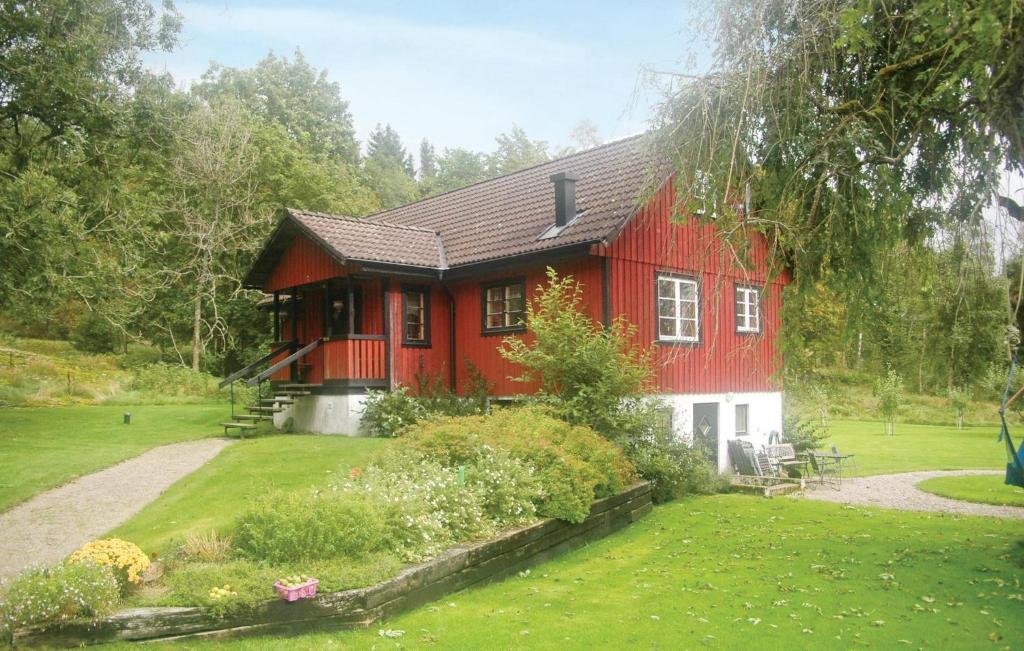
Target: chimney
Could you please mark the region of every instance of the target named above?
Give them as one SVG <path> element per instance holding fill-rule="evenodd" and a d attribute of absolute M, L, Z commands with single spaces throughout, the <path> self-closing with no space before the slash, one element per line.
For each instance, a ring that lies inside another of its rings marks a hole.
<path fill-rule="evenodd" d="M 563 227 L 576 216 L 576 195 L 575 184 L 578 179 L 576 175 L 570 172 L 559 172 L 549 177 L 555 186 L 555 227 Z"/>

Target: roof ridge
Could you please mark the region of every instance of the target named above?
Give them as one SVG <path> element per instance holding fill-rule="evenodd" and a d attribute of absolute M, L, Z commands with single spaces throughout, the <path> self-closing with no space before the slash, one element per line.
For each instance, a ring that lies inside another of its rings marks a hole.
<path fill-rule="evenodd" d="M 650 132 L 646 131 L 601 144 L 594 147 L 551 159 L 517 170 L 498 175 L 423 198 L 405 204 L 366 215 L 362 219 L 373 219 L 398 209 L 420 204 L 500 179 L 522 174 L 542 166 L 587 154 L 616 145 L 624 144 L 628 141 L 642 138 Z M 374 223 L 385 223 L 382 221 L 374 221 Z"/>
<path fill-rule="evenodd" d="M 345 215 L 337 215 L 315 211 L 311 211 L 299 209 L 288 208 L 288 212 L 298 213 L 318 217 L 337 220 L 343 220 L 366 223 L 379 226 L 383 226 L 437 235 L 439 235 L 438 231 L 430 229 L 384 221 L 383 220 L 377 221 L 367 222 L 365 217 L 356 217 Z"/>

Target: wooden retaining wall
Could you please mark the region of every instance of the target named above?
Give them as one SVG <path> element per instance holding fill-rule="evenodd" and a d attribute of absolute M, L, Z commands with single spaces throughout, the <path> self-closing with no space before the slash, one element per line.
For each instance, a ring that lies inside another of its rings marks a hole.
<path fill-rule="evenodd" d="M 643 482 L 632 486 L 620 494 L 596 501 L 588 518 L 579 524 L 549 519 L 503 533 L 496 538 L 452 548 L 430 561 L 407 568 L 395 577 L 370 587 L 318 595 L 313 598 L 290 603 L 279 600 L 268 601 L 242 614 L 218 618 L 202 607 L 129 608 L 94 622 L 75 623 L 56 630 L 20 629 L 15 636 L 15 647 L 77 646 L 122 640 L 143 640 L 191 637 L 217 637 L 259 633 L 305 632 L 319 627 L 340 628 L 364 627 L 470 586 L 496 580 L 605 536 L 643 517 L 652 510 L 650 484 Z"/>

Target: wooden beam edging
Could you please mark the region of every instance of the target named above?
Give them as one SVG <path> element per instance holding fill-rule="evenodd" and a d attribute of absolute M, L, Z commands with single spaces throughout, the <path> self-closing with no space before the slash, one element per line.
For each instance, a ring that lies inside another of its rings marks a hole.
<path fill-rule="evenodd" d="M 489 540 L 455 546 L 429 561 L 404 569 L 394 577 L 370 587 L 320 594 L 313 598 L 289 603 L 279 599 L 267 601 L 244 613 L 218 618 L 204 607 L 160 607 L 127 609 L 96 621 L 74 622 L 60 629 L 46 630 L 28 628 L 15 631 L 14 645 L 23 648 L 87 645 L 112 642 L 197 637 L 224 637 L 297 631 L 307 632 L 319 628 L 343 629 L 364 627 L 463 589 L 500 579 L 611 534 L 650 513 L 652 509 L 650 483 L 640 482 L 615 495 L 595 501 L 586 520 L 575 524 L 549 518 L 523 527 L 506 531 Z"/>

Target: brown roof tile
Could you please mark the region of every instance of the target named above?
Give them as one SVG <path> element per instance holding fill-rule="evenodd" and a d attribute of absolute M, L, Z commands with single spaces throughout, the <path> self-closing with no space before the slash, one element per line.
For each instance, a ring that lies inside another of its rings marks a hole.
<path fill-rule="evenodd" d="M 345 260 L 378 262 L 428 268 L 444 268 L 444 258 L 440 239 L 435 231 L 411 226 L 378 222 L 355 218 L 335 216 L 318 213 L 289 209 L 288 214 Z"/>
<path fill-rule="evenodd" d="M 664 168 L 653 166 L 647 139 L 643 136 L 635 136 L 442 194 L 370 216 L 366 220 L 374 223 L 415 226 L 440 233 L 448 263 L 452 267 L 581 243 L 599 241 L 614 235 L 623 222 L 637 210 L 642 195 L 652 181 L 659 182 L 665 179 Z M 578 176 L 576 205 L 578 217 L 554 237 L 539 239 L 555 222 L 554 187 L 549 177 L 556 172 L 572 172 Z"/>

